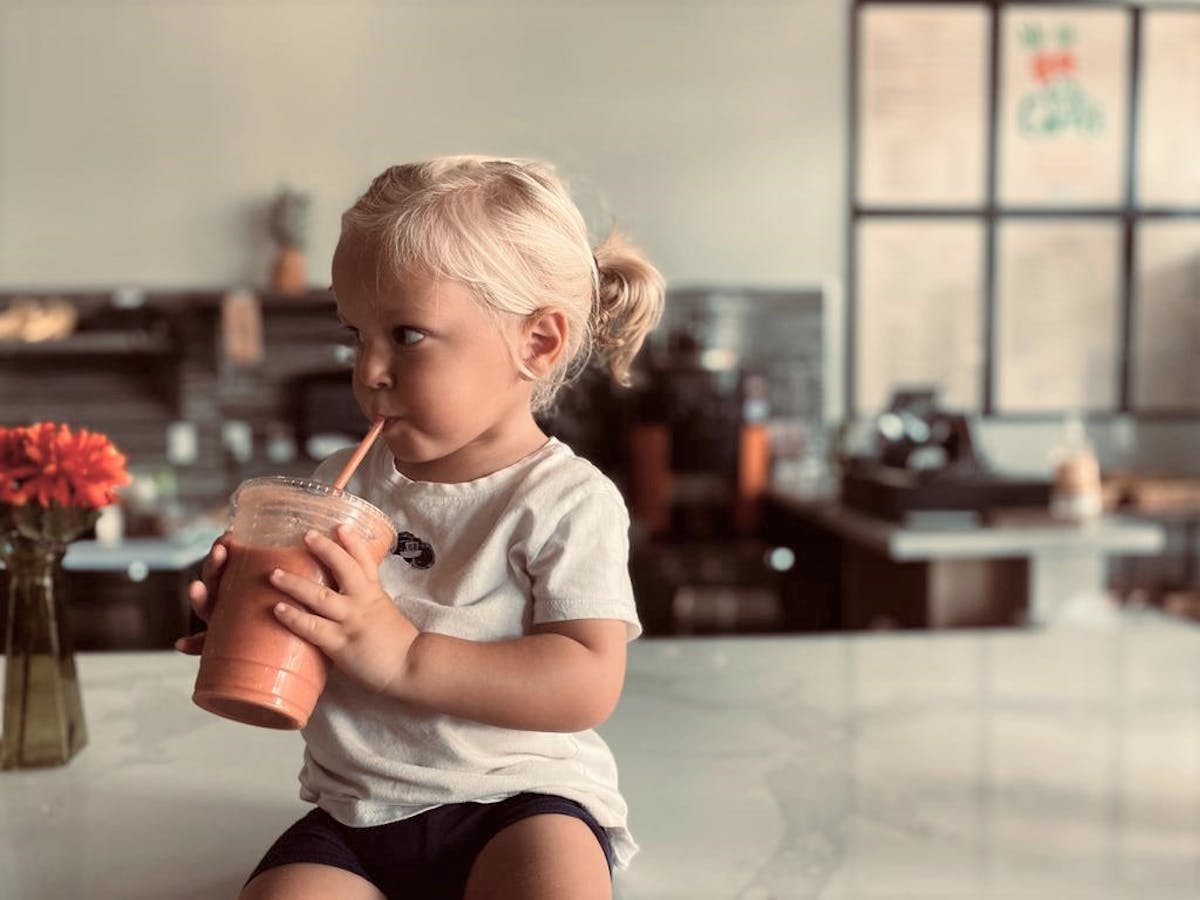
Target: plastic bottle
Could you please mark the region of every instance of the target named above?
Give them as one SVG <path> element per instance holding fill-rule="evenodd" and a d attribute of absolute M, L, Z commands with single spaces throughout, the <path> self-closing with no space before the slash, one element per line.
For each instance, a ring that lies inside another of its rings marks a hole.
<path fill-rule="evenodd" d="M 1071 414 L 1066 419 L 1060 445 L 1056 448 L 1051 501 L 1051 516 L 1066 521 L 1082 522 L 1098 517 L 1102 511 L 1102 490 L 1099 464 L 1094 450 L 1086 435 L 1081 417 L 1077 414 Z"/>

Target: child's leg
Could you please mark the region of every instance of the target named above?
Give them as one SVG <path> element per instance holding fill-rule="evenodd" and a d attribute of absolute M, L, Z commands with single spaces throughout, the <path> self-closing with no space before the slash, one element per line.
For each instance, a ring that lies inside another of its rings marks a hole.
<path fill-rule="evenodd" d="M 611 896 L 611 877 L 606 857 L 596 836 L 582 820 L 568 815 L 553 813 L 524 818 L 504 828 L 488 842 L 475 860 L 467 883 L 464 900 L 562 900 L 608 900 Z"/>
<path fill-rule="evenodd" d="M 339 868 L 313 863 L 292 863 L 265 870 L 251 880 L 240 893 L 239 900 L 326 900 L 331 897 L 340 900 L 385 900 L 384 895 L 372 884 L 356 874 Z"/>

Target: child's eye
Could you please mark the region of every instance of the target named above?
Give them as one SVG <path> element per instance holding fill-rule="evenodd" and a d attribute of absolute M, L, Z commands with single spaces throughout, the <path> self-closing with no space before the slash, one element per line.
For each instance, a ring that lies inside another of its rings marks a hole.
<path fill-rule="evenodd" d="M 359 342 L 359 332 L 354 328 L 346 325 L 342 325 L 341 329 L 345 342 L 350 345 L 357 345 Z"/>
<path fill-rule="evenodd" d="M 399 326 L 393 330 L 393 338 L 397 344 L 408 346 L 418 343 L 425 338 L 425 333 L 413 327 L 405 326 Z"/>

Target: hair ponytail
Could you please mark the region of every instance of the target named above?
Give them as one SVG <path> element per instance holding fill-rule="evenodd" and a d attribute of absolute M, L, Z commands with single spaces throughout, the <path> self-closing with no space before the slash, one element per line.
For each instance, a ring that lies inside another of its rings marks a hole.
<path fill-rule="evenodd" d="M 626 387 L 630 382 L 630 366 L 648 334 L 656 327 L 662 316 L 665 292 L 665 279 L 649 261 L 645 254 L 622 233 L 614 231 L 594 251 L 598 276 L 598 290 L 590 322 L 594 349 L 615 381 Z"/>

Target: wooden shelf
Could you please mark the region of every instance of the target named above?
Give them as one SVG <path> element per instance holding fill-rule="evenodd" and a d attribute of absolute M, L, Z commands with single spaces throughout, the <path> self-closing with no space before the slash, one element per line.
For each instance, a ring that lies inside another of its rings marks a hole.
<path fill-rule="evenodd" d="M 173 351 L 172 343 L 166 335 L 143 332 L 98 331 L 94 332 L 80 332 L 66 339 L 37 342 L 0 341 L 0 360 L 36 357 L 97 356 L 132 354 L 153 355 L 164 355 Z"/>

